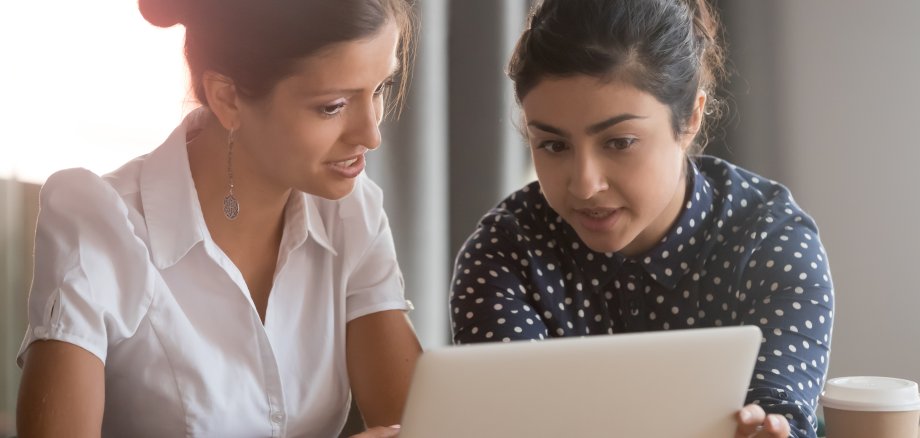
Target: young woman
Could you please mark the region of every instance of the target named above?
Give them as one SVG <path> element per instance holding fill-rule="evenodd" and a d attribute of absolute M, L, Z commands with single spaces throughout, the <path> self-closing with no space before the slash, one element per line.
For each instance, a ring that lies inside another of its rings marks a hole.
<path fill-rule="evenodd" d="M 379 188 L 363 175 L 365 153 L 380 146 L 379 125 L 390 85 L 407 67 L 412 31 L 409 5 L 403 0 L 140 0 L 140 10 L 151 23 L 164 28 L 179 23 L 186 27 L 186 53 L 195 95 L 201 103 L 159 148 L 102 177 L 77 168 L 52 175 L 43 188 L 35 252 L 35 278 L 29 300 L 29 327 L 19 355 L 23 371 L 17 422 L 19 436 L 240 436 L 336 436 L 344 424 L 352 392 L 373 436 L 394 436 L 399 421 L 411 371 L 420 348 L 407 317 L 400 273 Z"/>
<path fill-rule="evenodd" d="M 458 254 L 451 298 L 453 333 L 456 343 L 499 341 L 733 325 L 758 325 L 764 336 L 745 407 L 738 412 L 737 436 L 815 436 L 817 396 L 826 377 L 833 310 L 833 285 L 815 222 L 797 206 L 788 190 L 781 185 L 716 158 L 699 155 L 701 127 L 718 112 L 713 92 L 722 67 L 718 23 L 704 0 L 545 0 L 535 11 L 516 48 L 509 67 L 539 181 L 522 188 L 489 212 Z"/>

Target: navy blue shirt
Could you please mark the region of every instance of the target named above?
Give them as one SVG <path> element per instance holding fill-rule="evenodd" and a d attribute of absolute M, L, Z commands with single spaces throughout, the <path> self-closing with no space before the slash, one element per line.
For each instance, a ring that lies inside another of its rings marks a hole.
<path fill-rule="evenodd" d="M 813 220 L 798 207 L 786 187 L 716 158 L 701 155 L 690 161 L 686 204 L 668 234 L 650 251 L 633 259 L 617 253 L 600 253 L 590 250 L 571 228 L 548 204 L 536 181 L 513 194 L 484 216 L 457 256 L 450 300 L 454 343 L 545 339 L 551 337 L 576 336 L 733 325 L 759 325 L 764 337 L 746 401 L 759 404 L 769 413 L 781 413 L 789 419 L 793 437 L 816 437 L 816 403 L 827 372 L 834 301 L 833 288 L 826 255 Z"/>

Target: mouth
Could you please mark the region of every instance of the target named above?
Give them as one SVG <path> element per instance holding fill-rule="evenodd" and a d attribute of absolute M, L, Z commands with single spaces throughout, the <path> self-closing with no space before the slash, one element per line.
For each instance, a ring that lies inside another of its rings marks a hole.
<path fill-rule="evenodd" d="M 357 177 L 365 168 L 365 162 L 364 153 L 345 159 L 337 161 L 331 161 L 326 163 L 329 169 L 336 175 L 349 179 Z"/>
<path fill-rule="evenodd" d="M 584 229 L 594 232 L 606 232 L 611 231 L 621 215 L 622 208 L 593 207 L 595 208 L 584 208 L 572 209 L 576 213 L 577 221 Z"/>
<path fill-rule="evenodd" d="M 593 219 L 603 219 L 609 217 L 615 213 L 620 209 L 616 208 L 584 208 L 582 209 L 575 209 L 574 211 L 579 214 L 587 217 Z"/>
<path fill-rule="evenodd" d="M 355 157 L 353 158 L 331 163 L 334 166 L 345 169 L 350 167 L 354 165 L 359 159 L 359 157 Z"/>

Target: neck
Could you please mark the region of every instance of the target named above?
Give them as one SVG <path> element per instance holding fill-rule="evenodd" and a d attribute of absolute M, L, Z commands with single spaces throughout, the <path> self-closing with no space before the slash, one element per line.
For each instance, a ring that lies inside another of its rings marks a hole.
<path fill-rule="evenodd" d="M 246 159 L 239 144 L 234 144 L 232 166 L 234 188 L 233 194 L 240 206 L 239 213 L 234 220 L 228 220 L 223 211 L 224 198 L 229 194 L 230 181 L 227 163 L 228 157 L 228 131 L 211 115 L 198 134 L 191 133 L 187 147 L 191 172 L 204 218 L 212 238 L 219 243 L 223 242 L 232 244 L 235 240 L 252 238 L 263 239 L 275 236 L 279 240 L 284 221 L 284 209 L 291 192 L 290 188 L 277 186 L 256 171 Z"/>

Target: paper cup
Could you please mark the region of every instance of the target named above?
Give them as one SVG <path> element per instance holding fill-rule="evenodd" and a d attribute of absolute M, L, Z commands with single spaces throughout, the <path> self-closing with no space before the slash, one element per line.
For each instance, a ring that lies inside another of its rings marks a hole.
<path fill-rule="evenodd" d="M 874 376 L 856 376 L 831 379 L 826 382 L 820 401 L 824 409 L 824 413 L 827 438 L 917 438 L 920 421 L 920 395 L 917 383 L 909 380 Z"/>

